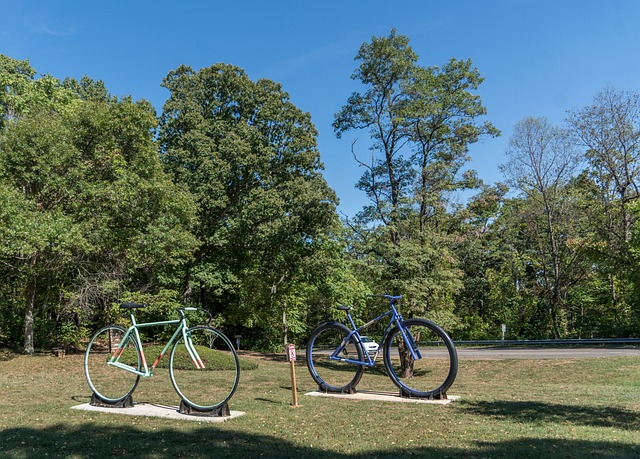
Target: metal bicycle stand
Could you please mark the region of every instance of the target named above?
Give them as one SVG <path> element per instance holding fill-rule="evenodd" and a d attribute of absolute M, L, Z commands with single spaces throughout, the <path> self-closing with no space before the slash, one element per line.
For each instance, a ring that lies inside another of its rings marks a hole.
<path fill-rule="evenodd" d="M 183 401 L 185 400 L 181 400 L 179 411 L 182 414 L 201 416 L 222 417 L 227 417 L 231 415 L 228 403 L 224 403 L 220 406 L 216 408 L 204 410 L 194 407 Z"/>
<path fill-rule="evenodd" d="M 90 403 L 91 406 L 101 407 L 120 408 L 130 408 L 134 406 L 134 402 L 131 394 L 121 400 L 115 402 L 107 401 L 102 398 L 95 393 L 92 393 Z"/>

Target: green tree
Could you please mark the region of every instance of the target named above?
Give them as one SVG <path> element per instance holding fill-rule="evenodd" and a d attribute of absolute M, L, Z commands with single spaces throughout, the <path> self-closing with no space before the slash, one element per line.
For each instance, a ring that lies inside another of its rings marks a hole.
<path fill-rule="evenodd" d="M 585 181 L 591 184 L 585 188 L 590 194 L 592 204 L 589 208 L 596 230 L 592 246 L 599 272 L 606 280 L 602 285 L 612 309 L 615 322 L 619 328 L 625 328 L 629 322 L 635 302 L 631 296 L 637 281 L 634 258 L 629 251 L 636 222 L 635 217 L 638 203 L 640 182 L 640 93 L 622 90 L 611 87 L 606 87 L 596 94 L 591 104 L 569 113 L 568 123 L 584 152 L 589 165 Z M 635 314 L 640 316 L 640 311 L 636 307 Z"/>
<path fill-rule="evenodd" d="M 21 117 L 30 113 L 42 111 L 50 111 L 59 112 L 72 105 L 76 97 L 73 92 L 61 87 L 57 79 L 48 74 L 36 79 L 36 71 L 32 68 L 27 60 L 16 60 L 0 54 L 0 132 L 8 122 L 17 120 Z"/>
<path fill-rule="evenodd" d="M 495 283 L 504 281 L 507 274 L 503 270 L 508 260 L 513 258 L 513 251 L 502 220 L 508 187 L 500 183 L 494 186 L 483 185 L 479 193 L 472 197 L 466 205 L 457 209 L 454 216 L 457 224 L 453 231 L 458 237 L 459 242 L 454 246 L 454 252 L 463 273 L 463 288 L 456 297 L 455 315 L 461 318 L 461 322 L 455 333 L 458 338 L 475 339 L 497 339 L 500 335 L 500 325 L 509 322 L 509 315 L 506 305 L 508 301 L 496 300 Z"/>
<path fill-rule="evenodd" d="M 370 43 L 364 43 L 355 58 L 360 64 L 351 77 L 365 85 L 366 92 L 352 94 L 347 103 L 335 117 L 334 127 L 338 138 L 348 131 L 368 130 L 371 140 L 372 161 L 366 162 L 356 158 L 365 171 L 357 185 L 370 198 L 370 202 L 349 225 L 353 229 L 355 248 L 361 256 L 368 257 L 372 265 L 378 264 L 376 284 L 384 290 L 406 294 L 409 314 L 423 314 L 427 308 L 439 314 L 438 321 L 452 324 L 453 297 L 462 286 L 461 273 L 452 255 L 447 210 L 449 193 L 478 185 L 474 172 L 460 173 L 468 160 L 468 147 L 484 136 L 500 134 L 490 123 L 479 123 L 478 119 L 487 113 L 478 96 L 473 93 L 483 81 L 470 61 L 451 60 L 443 68 L 418 66 L 418 57 L 409 45 L 409 39 L 393 31 L 386 37 L 373 37 Z M 404 371 L 411 372 L 411 363 L 403 359 Z M 355 143 L 351 149 L 355 156 Z"/>
<path fill-rule="evenodd" d="M 171 277 L 171 272 L 187 258 L 193 248 L 193 239 L 186 230 L 193 214 L 189 195 L 174 186 L 164 174 L 153 140 L 153 130 L 156 124 L 154 111 L 147 102 L 134 102 L 129 99 L 103 101 L 83 101 L 73 91 L 45 76 L 51 97 L 32 97 L 30 91 L 40 95 L 41 84 L 32 71 L 24 71 L 20 86 L 13 84 L 4 88 L 8 100 L 5 121 L 0 136 L 0 188 L 3 201 L 1 264 L 17 287 L 10 290 L 17 303 L 4 305 L 12 315 L 20 312 L 24 318 L 23 348 L 28 354 L 34 351 L 36 312 L 44 322 L 48 318 L 70 320 L 77 326 L 82 326 L 82 320 L 107 311 L 111 297 L 105 297 L 105 282 L 118 292 L 139 288 L 153 289 Z M 68 103 L 59 103 L 58 93 L 63 94 Z M 13 74 L 5 69 L 3 79 Z"/>
<path fill-rule="evenodd" d="M 409 39 L 392 30 L 388 37 L 373 37 L 370 43 L 363 43 L 356 57 L 360 64 L 352 76 L 366 87 L 365 93 L 354 93 L 335 118 L 334 127 L 339 138 L 347 131 L 367 130 L 372 140 L 372 158 L 370 163 L 356 159 L 366 170 L 357 185 L 370 199 L 371 203 L 360 212 L 353 226 L 359 239 L 362 252 L 371 254 L 385 263 L 383 283 L 388 288 L 407 294 L 417 313 L 427 304 L 451 307 L 451 296 L 460 286 L 456 269 L 449 253 L 445 227 L 441 225 L 450 192 L 476 185 L 473 173 L 459 174 L 468 159 L 468 147 L 485 135 L 498 135 L 497 130 L 489 123 L 478 124 L 477 119 L 486 113 L 478 97 L 472 93 L 482 81 L 476 69 L 472 68 L 470 61 L 452 60 L 441 69 L 434 67 L 423 68 L 417 64 L 418 57 L 409 45 Z"/>
<path fill-rule="evenodd" d="M 183 66 L 169 73 L 162 84 L 171 92 L 161 117 L 160 136 L 163 160 L 175 181 L 191 190 L 198 206 L 198 221 L 196 232 L 200 244 L 185 275 L 185 299 L 212 309 L 227 321 L 227 326 L 243 326 L 257 343 L 259 333 L 269 335 L 276 320 L 283 335 L 288 328 L 290 319 L 297 316 L 301 297 L 306 293 L 304 271 L 327 231 L 337 225 L 335 195 L 321 175 L 322 166 L 316 144 L 316 132 L 309 115 L 296 108 L 279 85 L 269 80 L 251 81 L 241 69 L 227 64 L 217 64 L 199 71 Z"/>
<path fill-rule="evenodd" d="M 524 196 L 529 208 L 526 215 L 531 233 L 530 239 L 536 249 L 537 255 L 535 265 L 540 277 L 539 284 L 544 293 L 545 305 L 554 336 L 559 337 L 567 333 L 566 323 L 561 325 L 561 316 L 565 313 L 564 306 L 568 289 L 580 275 L 580 264 L 569 242 L 575 234 L 575 212 L 569 184 L 581 165 L 579 154 L 567 132 L 553 126 L 545 118 L 525 118 L 515 126 L 506 154 L 508 160 L 501 168 L 511 185 Z"/>

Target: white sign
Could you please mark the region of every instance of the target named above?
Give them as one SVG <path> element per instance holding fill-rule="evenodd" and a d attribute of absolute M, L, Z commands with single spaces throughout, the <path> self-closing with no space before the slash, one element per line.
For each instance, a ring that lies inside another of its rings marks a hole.
<path fill-rule="evenodd" d="M 295 362 L 296 360 L 296 354 L 295 345 L 293 344 L 288 344 L 287 348 L 288 354 L 288 360 L 291 362 Z"/>

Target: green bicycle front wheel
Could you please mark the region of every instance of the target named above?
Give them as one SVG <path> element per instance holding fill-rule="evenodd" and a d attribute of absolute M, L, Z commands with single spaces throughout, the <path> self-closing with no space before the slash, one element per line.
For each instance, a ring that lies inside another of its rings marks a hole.
<path fill-rule="evenodd" d="M 240 373 L 240 368 L 237 354 L 230 340 L 221 332 L 212 327 L 204 326 L 197 326 L 186 330 L 187 339 L 192 341 L 196 354 L 192 356 L 188 349 L 183 336 L 176 341 L 172 349 L 170 357 L 170 378 L 175 390 L 186 404 L 198 410 L 205 411 L 216 409 L 227 403 L 237 389 Z"/>
<path fill-rule="evenodd" d="M 129 338 L 122 349 L 117 351 L 126 332 L 125 328 L 115 325 L 110 325 L 99 330 L 91 339 L 86 349 L 84 361 L 84 370 L 87 381 L 92 391 L 104 402 L 108 404 L 115 404 L 123 400 L 134 391 L 141 376 L 107 364 L 118 351 L 119 361 L 139 370 L 142 368 L 141 354 L 137 342 Z"/>

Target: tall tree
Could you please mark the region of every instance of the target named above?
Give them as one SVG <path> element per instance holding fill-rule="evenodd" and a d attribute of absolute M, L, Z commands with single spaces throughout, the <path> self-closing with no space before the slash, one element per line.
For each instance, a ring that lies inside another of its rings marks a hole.
<path fill-rule="evenodd" d="M 382 158 L 372 158 L 371 164 L 359 163 L 367 169 L 358 183 L 358 188 L 364 191 L 372 201 L 372 205 L 366 209 L 369 219 L 382 222 L 386 226 L 389 238 L 393 244 L 399 244 L 399 235 L 397 226 L 400 215 L 401 201 L 411 183 L 412 170 L 400 153 L 407 140 L 407 132 L 402 123 L 401 114 L 408 98 L 403 89 L 415 70 L 418 57 L 410 47 L 408 37 L 399 35 L 393 29 L 388 37 L 373 37 L 370 43 L 363 43 L 355 59 L 362 62 L 352 75 L 352 79 L 360 81 L 368 89 L 363 93 L 353 93 L 347 103 L 335 117 L 334 128 L 339 139 L 345 131 L 367 129 L 373 141 L 372 150 L 380 153 Z"/>
<path fill-rule="evenodd" d="M 45 319 L 53 313 L 60 315 L 72 304 L 86 306 L 87 318 L 96 312 L 95 296 L 84 302 L 85 279 L 105 279 L 119 282 L 121 291 L 159 284 L 158 279 L 170 271 L 166 268 L 180 264 L 191 251 L 192 239 L 185 229 L 190 223 L 190 203 L 187 195 L 175 187 L 164 173 L 153 140 L 155 113 L 147 102 L 134 102 L 129 99 L 102 101 L 81 100 L 73 91 L 46 76 L 49 98 L 32 97 L 30 91 L 40 95 L 41 80 L 28 77 L 16 91 L 16 86 L 4 87 L 14 107 L 0 132 L 0 189 L 7 206 L 2 215 L 5 236 L 0 252 L 1 266 L 9 266 L 13 281 L 18 283 L 23 292 L 13 313 L 22 312 L 24 319 L 24 349 L 28 354 L 34 351 L 36 311 Z M 67 103 L 59 103 L 61 93 Z"/>
<path fill-rule="evenodd" d="M 538 254 L 538 266 L 541 278 L 539 282 L 544 294 L 555 337 L 563 335 L 566 330 L 561 329 L 560 318 L 568 287 L 575 279 L 576 273 L 572 272 L 576 265 L 572 253 L 567 244 L 572 235 L 572 205 L 569 184 L 580 166 L 580 156 L 567 132 L 553 126 L 545 118 L 525 118 L 515 126 L 506 154 L 507 162 L 501 168 L 511 185 L 521 193 L 530 207 L 527 216 L 533 242 Z"/>
<path fill-rule="evenodd" d="M 256 330 L 273 329 L 264 319 L 266 310 L 272 316 L 291 316 L 290 303 L 283 300 L 298 276 L 304 258 L 312 257 L 318 241 L 325 232 L 336 224 L 336 197 L 321 175 L 322 166 L 316 144 L 316 131 L 308 114 L 295 107 L 280 85 L 269 80 L 251 81 L 242 69 L 227 64 L 217 64 L 199 71 L 183 66 L 169 73 L 163 83 L 171 94 L 164 107 L 160 129 L 163 160 L 175 181 L 189 188 L 199 206 L 197 232 L 200 243 L 194 262 L 185 276 L 185 300 L 211 307 L 233 325 Z"/>
<path fill-rule="evenodd" d="M 616 206 L 619 216 L 619 224 L 610 228 L 619 240 L 626 242 L 630 239 L 632 220 L 629 204 L 640 198 L 640 93 L 615 89 L 608 86 L 595 96 L 592 104 L 581 109 L 570 112 L 569 121 L 573 131 L 580 143 L 586 150 L 586 157 L 589 162 L 593 176 L 607 197 L 603 196 L 612 206 Z"/>
<path fill-rule="evenodd" d="M 347 103 L 335 116 L 334 128 L 338 137 L 349 131 L 367 130 L 371 137 L 371 162 L 356 158 L 365 171 L 357 185 L 370 198 L 370 202 L 351 224 L 357 241 L 355 247 L 375 265 L 379 265 L 377 284 L 385 289 L 405 294 L 407 298 L 406 308 L 409 314 L 424 314 L 426 309 L 441 314 L 440 321 L 451 319 L 453 295 L 461 288 L 461 274 L 452 255 L 450 240 L 443 222 L 450 192 L 477 185 L 474 173 L 460 174 L 468 159 L 468 146 L 486 135 L 498 135 L 498 131 L 489 123 L 479 123 L 478 119 L 487 113 L 478 96 L 473 93 L 483 80 L 470 61 L 451 60 L 443 68 L 418 66 L 418 55 L 409 47 L 409 39 L 393 31 L 386 37 L 373 37 L 370 43 L 364 43 L 355 58 L 360 64 L 351 77 L 364 85 L 365 91 L 352 94 Z M 405 354 L 402 359 L 405 372 L 412 372 L 412 363 Z"/>
<path fill-rule="evenodd" d="M 442 69 L 435 67 L 422 67 L 417 64 L 418 57 L 409 45 L 409 39 L 392 30 L 388 37 L 373 37 L 370 43 L 364 43 L 355 58 L 361 63 L 352 76 L 366 87 L 365 93 L 355 92 L 335 118 L 334 127 L 338 138 L 348 131 L 367 130 L 372 140 L 370 163 L 356 158 L 365 171 L 357 185 L 371 200 L 358 216 L 359 225 L 356 234 L 361 236 L 361 250 L 373 254 L 386 264 L 383 284 L 408 295 L 417 313 L 427 301 L 433 306 L 451 304 L 451 295 L 460 286 L 452 258 L 448 252 L 445 232 L 439 230 L 437 221 L 443 214 L 450 192 L 476 185 L 473 173 L 459 174 L 468 159 L 468 146 L 486 135 L 498 135 L 498 131 L 489 123 L 478 124 L 477 119 L 486 113 L 478 96 L 472 93 L 482 81 L 477 70 L 467 61 L 450 60 Z"/>
<path fill-rule="evenodd" d="M 35 70 L 29 65 L 28 61 L 19 61 L 0 54 L 0 135 L 5 134 L 25 117 L 31 115 L 37 118 L 39 113 L 47 111 L 55 113 L 63 111 L 72 105 L 75 98 L 72 92 L 66 90 L 60 86 L 55 78 L 47 76 L 37 79 Z M 22 268 L 14 270 L 21 273 L 19 279 L 23 282 L 25 307 L 24 320 L 24 351 L 30 354 L 34 352 L 33 342 L 34 336 L 34 313 L 37 285 L 35 280 L 40 266 L 38 255 L 52 236 L 51 232 L 58 233 L 65 228 L 65 224 L 55 225 L 56 217 L 50 213 L 32 214 L 33 220 L 38 221 L 38 217 L 43 217 L 39 224 L 44 230 L 39 233 L 33 232 L 26 238 L 29 242 L 22 246 L 18 259 Z M 21 183 L 23 193 L 27 196 L 44 187 L 43 182 L 34 177 L 40 173 L 48 174 L 52 171 L 48 167 L 38 170 L 37 162 L 24 163 L 6 156 L 0 164 L 0 173 L 4 178 L 11 177 L 14 171 L 29 177 L 25 183 Z M 32 142 L 34 148 L 46 151 L 51 157 L 51 163 L 64 162 L 66 147 L 58 146 L 60 150 L 45 143 L 36 141 Z M 29 123 L 29 127 L 34 130 L 34 136 L 51 125 L 40 118 L 39 122 Z M 12 149 L 11 140 L 0 138 L 0 149 L 5 152 Z M 51 144 L 61 137 L 60 129 L 56 127 L 49 132 Z M 32 202 L 26 201 L 24 211 L 34 210 Z M 64 244 L 60 244 L 51 251 L 58 254 L 58 249 L 64 252 Z M 5 246 L 4 254 L 15 251 L 16 246 L 9 247 Z M 11 184 L 6 188 L 12 189 Z"/>
<path fill-rule="evenodd" d="M 73 92 L 62 87 L 57 79 L 49 75 L 44 75 L 36 79 L 37 74 L 27 60 L 16 60 L 4 55 L 0 54 L 0 131 L 11 121 L 15 121 L 28 114 L 40 111 L 59 111 L 66 107 L 70 106 L 77 97 Z"/>
<path fill-rule="evenodd" d="M 585 154 L 589 165 L 588 178 L 593 181 L 598 192 L 594 194 L 593 218 L 598 220 L 596 225 L 599 245 L 594 243 L 593 248 L 601 247 L 599 254 L 599 263 L 602 273 L 607 279 L 610 302 L 620 325 L 627 321 L 630 304 L 629 293 L 636 280 L 625 275 L 634 271 L 630 265 L 632 261 L 629 250 L 635 219 L 634 209 L 637 205 L 640 187 L 640 94 L 634 91 L 627 91 L 610 87 L 606 87 L 596 95 L 590 105 L 570 112 L 568 121 L 581 147 L 585 149 Z M 595 211 L 596 205 L 601 211 Z"/>
<path fill-rule="evenodd" d="M 454 230 L 460 241 L 454 246 L 456 256 L 464 273 L 463 281 L 464 287 L 456 298 L 455 314 L 462 319 L 457 331 L 458 338 L 477 339 L 496 339 L 502 323 L 510 322 L 505 301 L 496 301 L 495 282 L 502 283 L 506 273 L 501 272 L 506 261 L 514 255 L 509 243 L 504 226 L 499 219 L 503 218 L 505 196 L 509 188 L 504 184 L 499 183 L 494 186 L 483 185 L 479 193 L 472 197 L 467 204 L 456 210 L 455 217 L 458 223 Z"/>
<path fill-rule="evenodd" d="M 450 193 L 459 190 L 476 188 L 479 182 L 474 171 L 460 172 L 470 159 L 468 152 L 469 146 L 484 136 L 496 136 L 500 133 L 489 121 L 477 122 L 478 118 L 485 116 L 487 112 L 481 101 L 480 96 L 474 93 L 483 81 L 477 68 L 473 67 L 470 59 L 464 60 L 452 59 L 442 67 L 417 68 L 407 86 L 408 101 L 403 111 L 406 127 L 413 151 L 410 159 L 419 177 L 415 185 L 415 198 L 419 207 L 420 230 L 425 232 L 427 225 L 438 226 L 438 215 L 444 211 Z"/>

